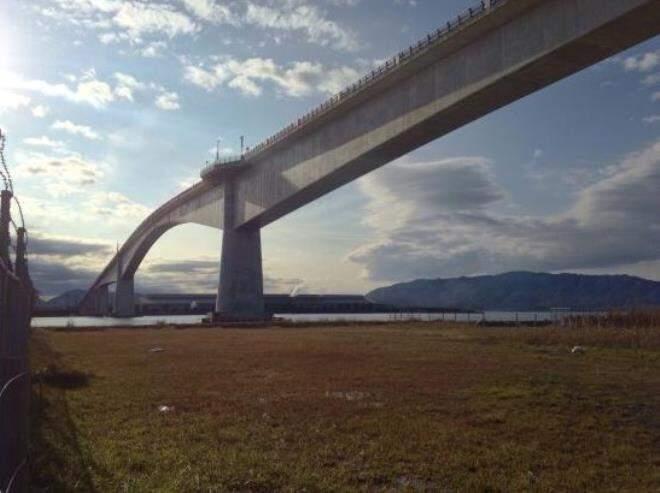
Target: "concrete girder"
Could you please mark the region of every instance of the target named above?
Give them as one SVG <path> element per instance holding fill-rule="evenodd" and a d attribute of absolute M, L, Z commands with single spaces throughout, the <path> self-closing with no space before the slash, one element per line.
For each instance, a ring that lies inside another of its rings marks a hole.
<path fill-rule="evenodd" d="M 256 154 L 245 156 L 252 166 L 238 181 L 235 224 L 262 227 L 331 191 L 419 147 L 491 112 L 655 35 L 660 32 L 660 1 L 652 0 L 511 0 L 493 7 L 490 13 L 458 30 L 449 38 L 347 100 L 329 112 L 309 122 L 280 142 Z"/>

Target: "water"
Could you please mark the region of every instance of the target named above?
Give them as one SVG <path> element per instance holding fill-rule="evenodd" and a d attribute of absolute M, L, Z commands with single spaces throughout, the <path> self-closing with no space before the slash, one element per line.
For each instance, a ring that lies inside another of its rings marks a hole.
<path fill-rule="evenodd" d="M 335 313 L 323 314 L 277 314 L 276 316 L 292 322 L 349 321 L 405 321 L 410 320 L 431 321 L 440 320 L 464 322 L 475 322 L 483 319 L 493 322 L 517 322 L 552 321 L 564 316 L 579 314 L 576 312 L 495 312 L 475 313 L 382 313 L 348 314 Z M 32 327 L 97 327 L 126 326 L 144 326 L 165 324 L 197 324 L 201 322 L 205 315 L 158 315 L 119 319 L 111 317 L 85 317 L 81 316 L 63 317 L 36 317 L 32 319 Z"/>

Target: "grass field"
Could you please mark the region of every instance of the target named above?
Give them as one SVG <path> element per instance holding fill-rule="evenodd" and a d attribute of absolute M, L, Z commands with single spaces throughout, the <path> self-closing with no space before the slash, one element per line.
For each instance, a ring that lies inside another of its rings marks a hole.
<path fill-rule="evenodd" d="M 660 331 L 572 330 L 552 328 L 512 329 L 462 327 L 439 323 L 246 329 L 158 329 L 87 331 L 34 331 L 31 360 L 43 383 L 34 385 L 33 456 L 34 491 L 505 491 L 660 491 Z M 569 351 L 577 342 L 587 347 L 583 355 Z M 174 406 L 172 412 L 158 412 L 159 405 Z"/>

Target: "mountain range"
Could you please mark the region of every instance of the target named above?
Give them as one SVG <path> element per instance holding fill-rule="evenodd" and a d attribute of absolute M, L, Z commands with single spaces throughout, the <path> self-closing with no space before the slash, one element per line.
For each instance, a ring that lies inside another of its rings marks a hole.
<path fill-rule="evenodd" d="M 564 308 L 589 311 L 594 310 L 627 309 L 638 307 L 660 306 L 660 283 L 627 275 L 602 275 L 556 274 L 525 272 L 511 272 L 503 274 L 441 279 L 421 279 L 376 289 L 365 296 L 374 303 L 435 308 L 456 307 L 463 309 L 501 311 L 547 310 L 553 308 Z"/>

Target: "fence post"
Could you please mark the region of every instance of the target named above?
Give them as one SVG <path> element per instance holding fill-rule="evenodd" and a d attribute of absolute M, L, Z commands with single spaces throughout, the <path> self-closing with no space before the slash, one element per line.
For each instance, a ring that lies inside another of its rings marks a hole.
<path fill-rule="evenodd" d="M 9 268 L 11 267 L 9 254 L 10 238 L 9 227 L 11 219 L 10 212 L 10 208 L 12 195 L 9 190 L 2 190 L 0 193 L 0 258 Z"/>
<path fill-rule="evenodd" d="M 28 277 L 27 272 L 27 261 L 25 256 L 26 252 L 26 230 L 22 227 L 17 228 L 16 249 L 15 262 L 14 271 L 24 284 Z"/>

